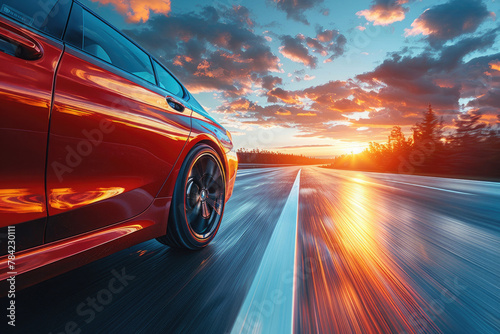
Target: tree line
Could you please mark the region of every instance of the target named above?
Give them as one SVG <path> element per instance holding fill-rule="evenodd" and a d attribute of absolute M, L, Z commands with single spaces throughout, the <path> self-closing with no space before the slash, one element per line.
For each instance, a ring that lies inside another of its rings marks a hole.
<path fill-rule="evenodd" d="M 271 164 L 293 164 L 297 165 L 318 164 L 329 164 L 333 162 L 333 159 L 323 159 L 301 155 L 290 154 L 258 149 L 258 148 L 250 150 L 242 148 L 237 150 L 237 152 L 239 163 Z"/>
<path fill-rule="evenodd" d="M 454 176 L 500 178 L 500 115 L 497 116 L 498 120 L 493 126 L 482 121 L 483 115 L 477 112 L 464 113 L 457 116 L 452 130 L 445 131 L 442 120 L 437 117 L 431 105 L 423 114 L 423 118 L 412 127 L 412 136 L 406 137 L 399 126 L 394 126 L 385 144 L 370 142 L 368 148 L 359 154 L 346 154 L 335 158 L 333 163 L 328 166 L 332 168 L 384 172 L 412 174 L 431 174 L 447 176 Z"/>

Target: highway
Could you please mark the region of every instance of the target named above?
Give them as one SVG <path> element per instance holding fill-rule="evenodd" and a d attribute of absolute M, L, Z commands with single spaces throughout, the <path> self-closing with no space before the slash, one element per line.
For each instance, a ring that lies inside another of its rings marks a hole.
<path fill-rule="evenodd" d="M 319 167 L 294 166 L 239 170 L 234 194 L 226 206 L 221 228 L 213 243 L 198 253 L 172 250 L 153 240 L 140 244 L 19 292 L 16 297 L 17 313 L 15 333 L 348 333 L 500 333 L 500 183 L 442 178 L 332 170 Z"/>

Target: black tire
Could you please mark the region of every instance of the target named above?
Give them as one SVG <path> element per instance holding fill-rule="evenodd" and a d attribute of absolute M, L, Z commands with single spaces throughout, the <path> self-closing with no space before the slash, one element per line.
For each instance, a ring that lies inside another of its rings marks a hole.
<path fill-rule="evenodd" d="M 183 163 L 175 185 L 170 211 L 166 235 L 156 239 L 162 243 L 175 248 L 198 250 L 209 244 L 216 235 L 222 219 L 225 202 L 226 183 L 224 170 L 217 154 L 211 147 L 205 144 L 199 144 L 190 151 Z"/>

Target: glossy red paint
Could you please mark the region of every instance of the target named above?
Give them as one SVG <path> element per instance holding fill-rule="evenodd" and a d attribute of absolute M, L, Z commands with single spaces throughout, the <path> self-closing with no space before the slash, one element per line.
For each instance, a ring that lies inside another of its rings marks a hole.
<path fill-rule="evenodd" d="M 15 225 L 18 244 L 16 255 L 17 289 L 23 288 L 133 245 L 166 234 L 171 199 L 180 168 L 187 154 L 196 144 L 204 143 L 213 147 L 222 160 L 226 179 L 226 202 L 232 194 L 238 162 L 227 131 L 203 111 L 193 111 L 188 100 L 177 98 L 186 108 L 181 111 L 173 109 L 165 99 L 171 94 L 155 85 L 115 67 L 108 63 L 0 15 L 0 43 L 10 43 L 14 48 L 30 48 L 30 52 L 16 53 L 0 52 L 0 142 L 10 142 L 0 149 L 0 231 Z M 7 276 L 7 257 L 3 255 L 0 259 L 0 285 L 5 285 Z M 29 240 L 22 241 L 24 235 L 29 235 Z"/>
<path fill-rule="evenodd" d="M 150 205 L 168 176 L 189 135 L 191 126 L 191 110 L 187 109 L 182 112 L 174 111 L 164 99 L 167 94 L 151 84 L 73 48 L 67 47 L 59 65 L 56 82 L 51 120 L 47 175 L 48 203 L 49 218 L 46 237 L 49 242 L 113 224 L 141 213 Z M 90 216 L 94 217 L 91 224 L 86 219 Z"/>
<path fill-rule="evenodd" d="M 167 221 L 171 198 L 157 198 L 149 208 L 139 216 L 121 223 L 98 230 L 44 245 L 31 249 L 16 254 L 16 270 L 18 274 L 16 278 L 16 289 L 19 290 L 99 259 L 121 250 L 164 234 L 165 224 L 158 223 Z M 7 267 L 7 260 L 4 256 L 0 261 L 0 298 L 8 291 L 5 279 L 9 277 Z"/>
<path fill-rule="evenodd" d="M 5 19 L 0 16 L 0 36 L 5 43 L 21 48 L 14 39 L 23 39 L 37 45 L 38 49 L 43 49 L 44 55 L 42 59 L 30 61 L 0 51 L 0 142 L 3 143 L 0 152 L 0 228 L 29 221 L 36 221 L 31 227 L 36 237 L 25 241 L 18 239 L 18 246 L 23 248 L 32 247 L 43 242 L 43 233 L 47 214 L 44 177 L 45 171 L 47 140 L 53 81 L 57 65 L 62 53 L 62 44 L 36 34 Z M 1 249 L 2 254 L 7 250 Z"/>

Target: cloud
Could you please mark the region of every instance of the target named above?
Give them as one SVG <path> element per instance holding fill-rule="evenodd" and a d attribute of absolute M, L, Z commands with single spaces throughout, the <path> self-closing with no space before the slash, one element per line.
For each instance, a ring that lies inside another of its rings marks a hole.
<path fill-rule="evenodd" d="M 500 53 L 497 53 L 472 59 L 455 70 L 448 75 L 461 85 L 461 97 L 469 100 L 465 107 L 470 108 L 485 115 L 500 115 L 500 71 L 494 69 L 496 64 L 500 64 Z"/>
<path fill-rule="evenodd" d="M 394 53 L 373 70 L 346 81 L 333 81 L 299 90 L 289 90 L 282 88 L 275 88 L 267 93 L 268 104 L 264 106 L 248 101 L 237 103 L 245 108 L 233 120 L 237 122 L 268 127 L 279 127 L 299 129 L 298 137 L 346 138 L 357 141 L 382 141 L 387 138 L 387 134 L 394 125 L 400 125 L 407 130 L 419 120 L 429 103 L 447 125 L 453 125 L 453 119 L 465 111 L 474 110 L 488 116 L 488 121 L 495 122 L 500 111 L 500 53 L 477 57 L 469 59 L 475 52 L 489 50 L 495 45 L 498 29 L 493 29 L 478 36 L 463 38 L 453 44 L 448 44 L 439 49 L 427 48 L 421 53 L 415 55 L 405 48 L 398 53 Z M 296 76 L 305 76 L 305 70 L 295 71 Z"/>
<path fill-rule="evenodd" d="M 279 48 L 279 52 L 285 57 L 295 62 L 303 63 L 306 67 L 315 68 L 317 64 L 317 58 L 310 54 L 308 48 L 303 45 L 303 41 L 304 37 L 301 35 L 297 35 L 295 38 L 289 35 L 285 35 L 280 37 L 282 44 Z"/>
<path fill-rule="evenodd" d="M 488 49 L 493 46 L 497 37 L 498 29 L 494 29 L 485 33 L 481 36 L 464 38 L 452 45 L 447 46 L 442 48 L 440 52 L 440 63 L 445 70 L 454 68 L 459 64 L 465 56 L 473 52 L 478 51 L 484 51 Z"/>
<path fill-rule="evenodd" d="M 304 13 L 305 11 L 314 7 L 322 3 L 324 0 L 274 0 L 270 1 L 268 1 L 272 3 L 280 10 L 286 12 L 288 19 L 292 19 L 303 23 L 308 25 L 309 23 L 306 18 Z M 325 10 L 323 10 L 323 15 L 328 15 Z"/>
<path fill-rule="evenodd" d="M 282 84 L 282 80 L 280 77 L 269 75 L 262 77 L 262 88 L 269 90 L 271 90 L 277 85 L 278 85 Z"/>
<path fill-rule="evenodd" d="M 316 39 L 321 42 L 324 43 L 330 42 L 333 41 L 334 37 L 339 35 L 339 32 L 336 30 L 328 30 L 330 29 L 323 30 L 320 26 L 319 28 L 318 26 Z"/>
<path fill-rule="evenodd" d="M 404 20 L 405 16 L 409 9 L 402 5 L 409 2 L 409 0 L 375 0 L 372 4 L 369 9 L 363 10 L 356 13 L 357 16 L 361 17 L 365 17 L 365 19 L 373 23 L 373 25 L 379 25 L 386 26 L 396 22 Z"/>
<path fill-rule="evenodd" d="M 492 70 L 499 71 L 500 71 L 500 61 L 493 61 L 489 63 L 490 66 Z"/>
<path fill-rule="evenodd" d="M 346 47 L 347 41 L 346 37 L 337 30 L 324 30 L 320 25 L 317 29 L 316 37 L 305 37 L 304 35 L 300 34 L 295 37 L 287 35 L 281 36 L 282 45 L 279 49 L 281 54 L 290 60 L 301 63 L 311 68 L 315 68 L 318 60 L 312 53 L 317 53 L 324 57 L 329 57 L 323 62 L 329 62 L 343 55 Z"/>
<path fill-rule="evenodd" d="M 124 31 L 149 50 L 178 76 L 181 80 L 193 93 L 215 91 L 220 91 L 227 97 L 236 97 L 245 95 L 252 91 L 254 85 L 273 87 L 268 77 L 273 72 L 279 72 L 279 58 L 272 53 L 264 36 L 256 34 L 253 30 L 253 22 L 250 17 L 248 9 L 242 6 L 224 7 L 204 6 L 199 13 L 192 12 L 188 13 L 173 14 L 168 18 L 162 15 L 155 15 L 145 24 Z M 275 85 L 280 81 L 274 78 Z"/>
<path fill-rule="evenodd" d="M 268 102 L 278 102 L 278 100 L 280 100 L 285 103 L 290 104 L 294 104 L 298 105 L 302 104 L 298 97 L 291 92 L 283 90 L 282 88 L 274 88 L 274 89 L 270 91 L 267 93 L 268 97 Z"/>
<path fill-rule="evenodd" d="M 358 87 L 351 82 L 332 81 L 327 83 L 302 90 L 292 91 L 276 88 L 268 93 L 270 105 L 262 106 L 255 102 L 251 102 L 245 99 L 237 102 L 226 102 L 219 108 L 219 112 L 227 114 L 230 122 L 237 122 L 268 127 L 274 127 L 297 128 L 302 136 L 312 136 L 316 134 L 323 137 L 335 138 L 339 136 L 339 126 L 352 123 L 343 110 L 339 110 L 332 106 L 332 102 L 348 98 Z M 364 110 L 365 106 L 357 104 L 357 108 L 353 107 L 349 110 Z M 359 131 L 353 128 L 352 134 L 358 136 Z M 301 101 L 303 98 L 312 102 L 306 104 Z M 366 136 L 372 135 L 374 132 L 367 131 Z M 343 133 L 349 131 L 342 128 Z M 357 100 L 354 104 L 363 102 Z M 239 109 L 235 110 L 236 105 Z M 287 104 L 278 104 L 277 102 Z"/>
<path fill-rule="evenodd" d="M 478 110 L 484 114 L 489 114 L 500 115 L 500 87 L 496 87 L 498 88 L 491 89 L 485 94 L 480 96 L 476 99 L 469 102 L 467 107 L 473 107 L 478 108 Z"/>
<path fill-rule="evenodd" d="M 474 32 L 482 22 L 492 15 L 487 9 L 486 5 L 480 0 L 451 0 L 449 2 L 431 7 L 422 13 L 411 25 L 412 29 L 405 29 L 405 36 L 411 36 L 420 35 L 428 36 L 429 42 L 434 43 L 450 40 L 461 35 Z"/>
<path fill-rule="evenodd" d="M 324 30 L 320 27 L 318 27 L 316 37 L 314 38 L 307 37 L 305 40 L 307 46 L 313 50 L 313 52 L 319 53 L 323 56 L 329 56 L 329 61 L 333 60 L 344 54 L 347 41 L 344 35 L 340 34 L 340 32 L 336 30 L 330 30 L 328 29 Z"/>
<path fill-rule="evenodd" d="M 94 2 L 98 2 L 103 5 L 110 5 L 114 6 L 119 13 L 126 16 L 127 20 L 134 23 L 145 22 L 149 20 L 151 12 L 155 13 L 160 14 L 168 15 L 171 11 L 171 0 L 91 0 Z"/>
<path fill-rule="evenodd" d="M 221 106 L 218 110 L 218 112 L 224 113 L 245 112 L 249 110 L 253 104 L 253 103 L 246 98 L 242 97 L 231 101 L 226 101 L 226 103 Z"/>
<path fill-rule="evenodd" d="M 452 118 L 460 111 L 460 99 L 471 99 L 468 105 L 472 107 L 480 107 L 489 110 L 493 109 L 500 110 L 497 100 L 490 94 L 500 86 L 500 81 L 490 80 L 486 74 L 490 68 L 490 62 L 500 59 L 500 54 L 474 58 L 464 63 L 466 57 L 476 51 L 489 49 L 494 45 L 497 35 L 497 30 L 493 29 L 478 37 L 465 38 L 454 44 L 443 47 L 438 50 L 429 49 L 416 56 L 394 54 L 371 72 L 356 76 L 358 80 L 369 85 L 377 91 L 376 98 L 382 102 L 383 109 L 371 113 L 369 120 L 361 120 L 357 123 L 361 124 L 365 123 L 382 122 L 405 125 L 402 118 L 398 124 L 398 117 L 397 112 L 411 121 L 412 115 L 419 115 L 430 102 L 438 114 L 444 117 L 445 122 L 450 123 Z"/>

